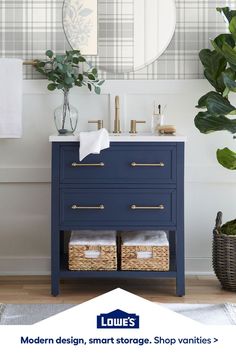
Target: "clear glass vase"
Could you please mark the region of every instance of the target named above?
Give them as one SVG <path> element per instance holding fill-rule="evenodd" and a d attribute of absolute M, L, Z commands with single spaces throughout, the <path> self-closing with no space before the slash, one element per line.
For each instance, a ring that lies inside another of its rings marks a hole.
<path fill-rule="evenodd" d="M 78 121 L 78 112 L 76 108 L 69 104 L 69 90 L 65 90 L 67 91 L 63 91 L 64 95 L 64 99 L 62 105 L 55 109 L 54 114 L 54 119 L 57 130 L 60 136 L 61 135 L 69 135 L 73 134 L 77 127 Z"/>

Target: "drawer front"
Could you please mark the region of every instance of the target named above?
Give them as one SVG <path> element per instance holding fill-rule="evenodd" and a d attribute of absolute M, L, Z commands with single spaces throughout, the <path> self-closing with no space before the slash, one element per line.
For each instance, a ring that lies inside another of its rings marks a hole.
<path fill-rule="evenodd" d="M 176 221 L 176 191 L 171 189 L 165 190 L 141 189 L 119 189 L 115 190 L 111 189 L 62 189 L 61 193 L 60 210 L 60 217 L 61 225 L 84 227 L 90 227 L 102 225 L 105 226 L 113 225 L 120 226 L 154 226 L 158 227 L 162 225 L 174 225 Z"/>
<path fill-rule="evenodd" d="M 62 145 L 60 155 L 60 182 L 63 183 L 126 183 L 176 183 L 176 145 L 157 144 L 149 145 L 144 143 L 136 144 L 131 142 L 131 145 L 123 144 L 112 145 L 110 149 L 103 150 L 100 155 L 90 155 L 81 162 L 79 159 L 79 144 L 72 145 Z"/>

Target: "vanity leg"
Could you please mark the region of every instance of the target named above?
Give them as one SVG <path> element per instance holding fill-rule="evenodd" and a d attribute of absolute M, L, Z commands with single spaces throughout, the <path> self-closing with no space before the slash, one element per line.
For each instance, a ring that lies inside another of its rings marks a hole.
<path fill-rule="evenodd" d="M 59 290 L 60 284 L 59 285 L 60 281 L 59 278 L 52 274 L 51 285 L 51 292 L 52 296 L 56 296 L 55 297 L 59 295 L 60 289 Z"/>
<path fill-rule="evenodd" d="M 54 297 L 55 296 L 59 295 L 60 289 L 60 232 L 58 231 L 59 232 L 54 231 L 52 234 L 51 253 L 51 293 Z"/>
<path fill-rule="evenodd" d="M 180 297 L 184 296 L 185 294 L 185 270 L 184 243 L 184 236 L 183 231 L 181 232 L 177 231 L 179 232 L 176 232 L 176 241 L 175 239 L 176 245 L 176 269 L 177 273 L 176 276 L 176 295 Z"/>

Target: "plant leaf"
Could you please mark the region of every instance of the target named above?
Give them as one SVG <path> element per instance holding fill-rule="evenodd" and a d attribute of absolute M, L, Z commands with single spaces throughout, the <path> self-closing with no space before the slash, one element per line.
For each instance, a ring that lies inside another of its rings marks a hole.
<path fill-rule="evenodd" d="M 231 132 L 232 134 L 236 133 L 236 120 L 231 120 L 226 117 L 222 115 L 218 115 L 216 116 L 206 111 L 207 112 L 199 112 L 195 118 L 195 125 L 199 130 L 202 133 L 207 134 L 218 131 L 223 131 L 225 130 Z"/>
<path fill-rule="evenodd" d="M 197 108 L 207 108 L 207 109 L 210 114 L 217 115 L 225 115 L 230 114 L 230 113 L 235 111 L 236 109 L 235 107 L 231 105 L 228 99 L 223 97 L 222 95 L 216 92 L 212 91 L 205 95 L 200 98 L 198 104 Z"/>
<path fill-rule="evenodd" d="M 232 48 L 234 48 L 235 44 L 235 42 L 232 36 L 232 34 L 226 33 L 222 34 L 221 34 L 218 36 L 212 41 L 211 42 L 216 51 L 220 52 L 222 55 L 222 48 L 225 43 L 226 43 Z"/>
<path fill-rule="evenodd" d="M 198 104 L 196 107 L 197 108 L 206 108 L 207 106 L 207 101 L 208 97 L 210 97 L 214 98 L 214 96 L 217 100 L 219 94 L 218 93 L 214 91 L 210 91 L 210 92 L 206 94 L 199 99 Z"/>
<path fill-rule="evenodd" d="M 55 58 L 58 64 L 59 63 L 63 63 L 65 58 L 65 56 L 63 55 L 56 55 L 56 58 Z"/>
<path fill-rule="evenodd" d="M 226 59 L 228 61 L 234 65 L 236 65 L 236 50 L 229 45 L 228 43 L 224 43 L 222 47 L 223 52 Z"/>
<path fill-rule="evenodd" d="M 89 80 L 95 81 L 94 80 L 96 79 L 94 75 L 91 73 L 89 73 L 88 76 Z"/>
<path fill-rule="evenodd" d="M 65 83 L 68 85 L 70 85 L 74 83 L 74 79 L 70 77 L 66 77 L 65 79 Z"/>
<path fill-rule="evenodd" d="M 54 54 L 53 51 L 49 50 L 47 50 L 45 54 L 47 54 L 45 55 L 51 59 L 52 58 Z"/>
<path fill-rule="evenodd" d="M 98 83 L 99 86 L 102 86 L 104 84 L 105 80 L 100 80 Z"/>
<path fill-rule="evenodd" d="M 78 57 L 74 57 L 73 59 L 73 63 L 76 64 L 80 63 L 79 62 L 79 61 Z"/>
<path fill-rule="evenodd" d="M 221 13 L 229 23 L 230 23 L 233 17 L 236 16 L 236 11 L 234 10 L 230 10 L 230 8 L 229 7 L 225 7 L 221 8 L 217 7 L 217 11 Z"/>
<path fill-rule="evenodd" d="M 225 72 L 222 74 L 224 83 L 226 87 L 229 91 L 236 92 L 236 83 L 235 81 L 236 77 L 236 73 L 233 71 L 232 70 L 233 75 L 232 75 L 231 76 L 229 72 Z M 231 77 L 233 76 L 233 78 Z"/>
<path fill-rule="evenodd" d="M 81 56 L 78 58 L 79 62 L 86 62 L 86 59 L 83 57 Z"/>
<path fill-rule="evenodd" d="M 204 49 L 199 52 L 199 57 L 202 63 L 205 68 L 204 74 L 207 79 L 216 90 L 220 92 L 223 92 L 225 88 L 224 84 L 221 77 L 221 73 L 226 69 L 227 63 L 226 59 L 219 53 L 215 50 L 212 51 L 208 49 Z"/>
<path fill-rule="evenodd" d="M 95 93 L 99 95 L 100 95 L 101 91 L 101 87 L 99 86 L 95 86 Z"/>
<path fill-rule="evenodd" d="M 47 86 L 47 87 L 49 91 L 53 91 L 57 88 L 57 84 L 51 83 Z"/>
<path fill-rule="evenodd" d="M 227 148 L 223 148 L 225 149 L 218 149 L 217 152 L 217 159 L 220 164 L 224 167 L 231 170 L 236 170 L 236 153 Z"/>
<path fill-rule="evenodd" d="M 227 115 L 234 112 L 236 109 L 233 105 L 231 105 L 228 99 L 223 97 L 222 96 L 221 94 L 217 93 L 215 94 L 217 95 L 211 95 L 207 97 L 206 102 L 206 106 L 209 113 L 219 115 Z"/>
<path fill-rule="evenodd" d="M 236 17 L 233 17 L 230 22 L 229 27 L 230 32 L 231 32 L 234 39 L 235 41 L 236 39 Z"/>

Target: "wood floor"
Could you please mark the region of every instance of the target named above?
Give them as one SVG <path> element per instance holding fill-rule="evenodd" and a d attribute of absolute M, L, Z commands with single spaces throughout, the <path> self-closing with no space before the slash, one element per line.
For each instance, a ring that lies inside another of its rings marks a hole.
<path fill-rule="evenodd" d="M 0 303 L 64 303 L 79 304 L 118 287 L 140 296 L 150 301 L 164 303 L 224 303 L 228 302 L 232 303 L 236 303 L 236 293 L 224 291 L 221 288 L 218 281 L 213 277 L 187 277 L 186 282 L 186 296 L 181 298 L 175 296 L 175 280 L 165 279 L 150 280 L 152 279 L 136 280 L 124 279 L 120 280 L 96 279 L 70 281 L 68 280 L 61 283 L 61 295 L 53 298 L 50 294 L 50 277 L 44 276 L 25 276 L 23 277 L 0 277 Z"/>

